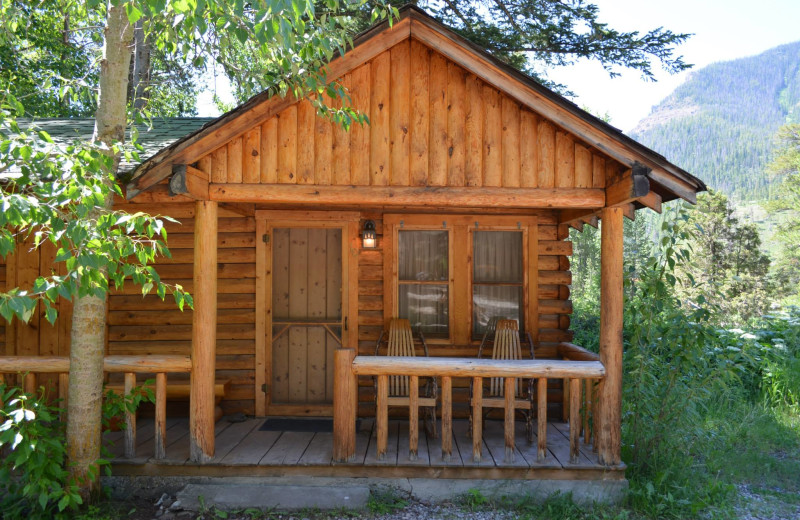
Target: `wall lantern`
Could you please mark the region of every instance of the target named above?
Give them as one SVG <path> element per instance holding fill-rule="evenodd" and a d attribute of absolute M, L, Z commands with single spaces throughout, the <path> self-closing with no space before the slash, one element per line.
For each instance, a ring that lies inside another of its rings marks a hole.
<path fill-rule="evenodd" d="M 377 238 L 375 228 L 375 224 L 373 220 L 367 220 L 364 224 L 363 232 L 362 237 L 362 245 L 364 249 L 372 249 L 376 247 L 377 243 Z"/>

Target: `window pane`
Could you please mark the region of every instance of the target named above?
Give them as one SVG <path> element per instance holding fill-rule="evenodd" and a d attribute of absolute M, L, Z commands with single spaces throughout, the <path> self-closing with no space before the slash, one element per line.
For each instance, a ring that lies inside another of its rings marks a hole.
<path fill-rule="evenodd" d="M 448 273 L 448 231 L 399 231 L 398 264 L 400 280 L 439 281 L 447 281 Z"/>
<path fill-rule="evenodd" d="M 398 289 L 399 297 L 399 318 L 408 318 L 414 331 L 418 329 L 428 336 L 449 337 L 448 318 L 448 285 L 435 285 L 401 284 Z"/>
<path fill-rule="evenodd" d="M 502 319 L 514 319 L 518 321 L 521 330 L 525 330 L 522 311 L 522 286 L 508 286 L 474 285 L 473 290 L 473 337 L 482 337 L 489 319 L 495 317 Z"/>
<path fill-rule="evenodd" d="M 522 283 L 523 279 L 522 254 L 522 232 L 514 231 L 474 231 L 473 236 L 473 264 L 474 268 L 473 279 L 474 283 Z"/>

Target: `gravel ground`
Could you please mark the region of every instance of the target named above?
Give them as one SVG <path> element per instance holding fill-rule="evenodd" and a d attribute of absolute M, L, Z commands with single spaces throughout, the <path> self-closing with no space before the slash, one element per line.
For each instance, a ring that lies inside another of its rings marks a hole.
<path fill-rule="evenodd" d="M 741 505 L 736 508 L 737 518 L 741 520 L 800 520 L 800 497 L 792 503 L 782 500 L 777 496 L 755 492 L 747 484 L 740 484 L 737 487 L 741 501 Z M 773 490 L 779 493 L 781 490 Z"/>
<path fill-rule="evenodd" d="M 353 510 L 326 512 L 314 511 L 304 511 L 289 513 L 279 513 L 275 512 L 262 516 L 271 520 L 349 520 L 367 517 L 371 520 L 457 520 L 461 519 L 478 520 L 508 520 L 516 518 L 513 512 L 504 510 L 497 511 L 475 510 L 452 504 L 426 504 L 418 502 L 409 502 L 405 506 L 390 513 L 382 514 L 375 514 L 365 510 Z M 213 511 L 204 513 L 183 510 L 179 502 L 172 496 L 166 494 L 156 502 L 139 498 L 124 506 L 120 511 L 127 510 L 126 517 L 132 520 L 207 520 L 224 518 Z M 228 512 L 224 520 L 250 520 L 260 516 L 244 512 Z"/>

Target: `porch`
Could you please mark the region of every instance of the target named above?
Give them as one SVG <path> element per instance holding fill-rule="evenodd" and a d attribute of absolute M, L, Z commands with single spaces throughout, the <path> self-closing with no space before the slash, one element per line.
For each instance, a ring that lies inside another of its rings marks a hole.
<path fill-rule="evenodd" d="M 382 460 L 377 457 L 377 433 L 374 419 L 360 419 L 356 431 L 356 448 L 354 458 L 348 462 L 335 462 L 333 455 L 333 433 L 329 431 L 306 432 L 263 430 L 262 426 L 272 419 L 250 418 L 242 422 L 231 422 L 225 417 L 215 425 L 216 455 L 206 464 L 196 464 L 189 459 L 189 418 L 175 418 L 167 420 L 166 455 L 163 459 L 154 458 L 155 426 L 153 419 L 140 419 L 134 457 L 124 455 L 124 432 L 112 432 L 104 435 L 104 444 L 112 455 L 112 471 L 113 475 L 188 476 L 291 476 L 400 478 L 602 480 L 624 480 L 625 465 L 605 466 L 600 463 L 590 444 L 580 441 L 578 459 L 572 462 L 570 456 L 570 429 L 567 423 L 556 421 L 547 424 L 547 455 L 540 461 L 537 450 L 538 438 L 531 443 L 525 441 L 524 423 L 516 422 L 515 433 L 520 440 L 515 447 L 513 462 L 507 462 L 504 443 L 503 421 L 486 420 L 481 446 L 482 456 L 478 463 L 473 459 L 473 444 L 467 420 L 454 420 L 452 427 L 452 455 L 446 460 L 441 449 L 442 439 L 431 438 L 424 430 L 420 433 L 418 455 L 414 461 L 409 456 L 409 430 L 407 421 L 393 420 L 388 421 L 388 438 L 386 456 Z"/>

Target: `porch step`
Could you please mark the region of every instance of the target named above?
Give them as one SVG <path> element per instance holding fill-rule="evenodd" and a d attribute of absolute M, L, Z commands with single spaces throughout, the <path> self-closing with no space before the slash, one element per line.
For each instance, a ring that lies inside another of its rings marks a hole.
<path fill-rule="evenodd" d="M 189 483 L 176 495 L 185 509 L 200 511 L 202 504 L 206 507 L 216 506 L 221 509 L 243 509 L 247 508 L 289 510 L 316 508 L 326 510 L 343 508 L 352 509 L 359 509 L 366 506 L 370 491 L 365 479 L 361 479 L 365 484 L 351 482 L 355 479 L 320 479 L 319 485 L 308 485 L 308 479 L 266 478 L 251 478 L 249 483 L 239 479 L 234 483 Z"/>

